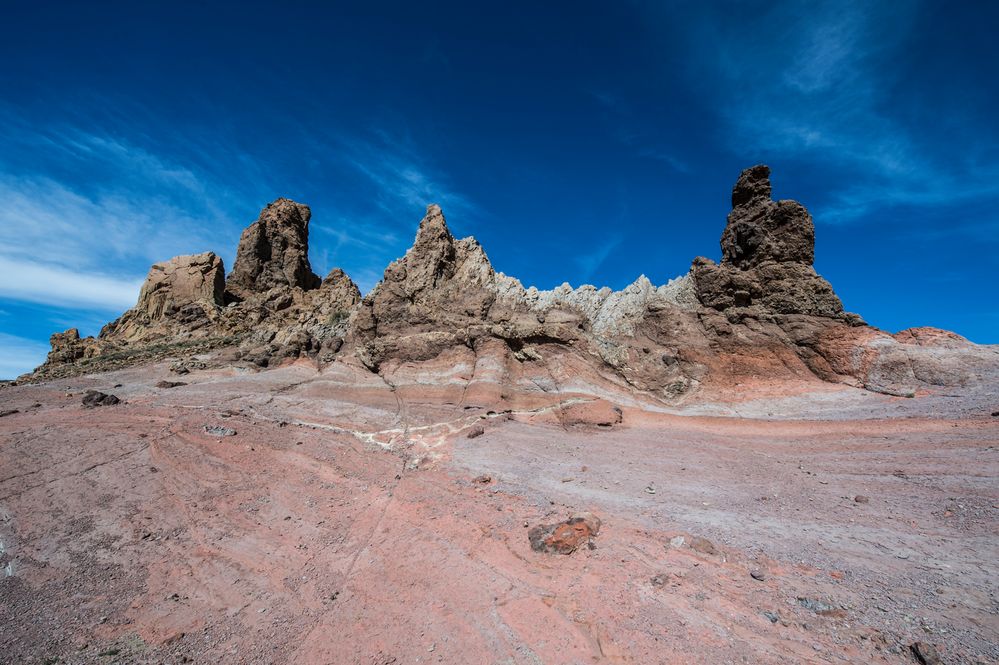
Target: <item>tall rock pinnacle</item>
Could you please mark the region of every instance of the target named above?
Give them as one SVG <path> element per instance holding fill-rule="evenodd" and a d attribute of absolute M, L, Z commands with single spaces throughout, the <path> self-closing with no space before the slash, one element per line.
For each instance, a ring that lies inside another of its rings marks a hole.
<path fill-rule="evenodd" d="M 816 273 L 813 269 L 815 236 L 814 224 L 808 211 L 798 202 L 789 200 L 773 201 L 771 197 L 770 170 L 768 166 L 758 165 L 742 171 L 732 191 L 732 208 L 720 241 L 722 256 L 720 266 L 705 258 L 696 258 L 692 271 L 698 296 L 703 305 L 719 310 L 740 307 L 761 306 L 774 313 L 838 316 L 843 312 L 842 304 L 829 283 Z"/>
<path fill-rule="evenodd" d="M 743 171 L 733 189 L 732 196 L 733 209 L 728 216 L 728 223 L 721 239 L 722 261 L 742 269 L 754 267 L 766 262 L 798 262 L 810 265 L 814 262 L 814 227 L 811 217 L 805 208 L 795 201 L 786 200 L 775 202 L 771 200 L 770 169 L 764 165 L 758 165 Z"/>
<path fill-rule="evenodd" d="M 317 289 L 322 280 L 312 271 L 308 256 L 308 226 L 311 216 L 309 207 L 285 198 L 279 198 L 264 208 L 258 219 L 243 232 L 238 247 L 234 267 L 227 281 L 227 291 L 240 299 L 249 293 L 266 291 L 275 287 L 298 287 L 304 290 Z"/>

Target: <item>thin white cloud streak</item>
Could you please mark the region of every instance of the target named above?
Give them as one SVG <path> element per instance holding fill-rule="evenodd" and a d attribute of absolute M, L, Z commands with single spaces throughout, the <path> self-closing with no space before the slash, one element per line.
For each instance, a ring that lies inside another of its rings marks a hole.
<path fill-rule="evenodd" d="M 0 209 L 0 297 L 63 307 L 91 307 L 106 312 L 134 305 L 136 276 L 144 274 L 150 264 L 173 256 L 211 250 L 221 255 L 230 269 L 239 232 L 253 218 L 243 219 L 244 210 L 262 207 L 269 199 L 248 201 L 273 187 L 274 176 L 255 158 L 225 145 L 191 139 L 171 158 L 148 149 L 142 127 L 130 127 L 119 117 L 115 134 L 68 124 L 39 126 L 18 109 L 0 104 L 0 199 L 5 203 Z M 376 130 L 368 139 L 330 135 L 324 145 L 309 143 L 325 173 L 349 175 L 365 187 L 342 194 L 343 204 L 331 220 L 327 211 L 313 219 L 312 257 L 321 271 L 337 266 L 345 267 L 362 288 L 373 286 L 404 236 L 408 238 L 427 204 L 435 202 L 462 216 L 476 207 L 451 187 L 445 175 L 433 167 L 412 143 Z M 15 267 L 31 281 L 9 271 Z M 69 275 L 79 275 L 75 287 Z"/>
<path fill-rule="evenodd" d="M 44 361 L 49 350 L 49 346 L 44 343 L 0 332 L 0 379 L 13 379 L 32 370 Z"/>
<path fill-rule="evenodd" d="M 623 238 L 619 236 L 603 243 L 600 247 L 589 253 L 575 256 L 575 261 L 581 270 L 580 277 L 584 282 L 588 282 L 610 255 L 620 244 Z"/>
<path fill-rule="evenodd" d="M 722 142 L 744 153 L 810 160 L 849 169 L 854 176 L 828 204 L 815 210 L 817 222 L 848 223 L 889 205 L 946 205 L 999 194 L 999 166 L 985 157 L 985 146 L 968 146 L 942 154 L 934 138 L 915 133 L 891 114 L 899 101 L 887 97 L 894 89 L 894 63 L 905 57 L 906 40 L 920 3 L 884 4 L 861 2 L 804 3 L 791 1 L 772 4 L 766 11 L 735 21 L 720 20 L 714 12 L 694 14 L 686 32 L 696 56 L 689 59 L 692 78 L 707 91 L 726 90 L 718 105 L 724 124 Z"/>
<path fill-rule="evenodd" d="M 402 209 L 423 208 L 432 203 L 440 204 L 447 214 L 447 210 L 469 212 L 477 210 L 477 206 L 468 198 L 454 190 L 443 173 L 437 170 L 422 157 L 420 151 L 407 140 L 396 137 L 383 130 L 374 131 L 375 140 L 366 140 L 353 137 L 336 137 L 335 141 L 342 147 L 348 164 L 367 178 L 375 187 L 378 192 L 376 204 L 385 212 L 397 215 Z"/>
<path fill-rule="evenodd" d="M 0 298 L 30 302 L 59 307 L 79 309 L 98 309 L 110 312 L 121 312 L 135 305 L 143 279 L 135 276 L 120 278 L 97 273 L 87 273 L 50 265 L 0 256 Z"/>

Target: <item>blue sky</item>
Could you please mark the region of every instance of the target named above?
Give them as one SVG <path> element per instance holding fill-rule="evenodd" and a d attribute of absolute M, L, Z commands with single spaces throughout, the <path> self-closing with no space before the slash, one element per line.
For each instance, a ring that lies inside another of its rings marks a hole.
<path fill-rule="evenodd" d="M 269 200 L 286 195 L 313 207 L 311 259 L 318 273 L 342 266 L 367 292 L 388 262 L 406 251 L 427 202 L 440 202 L 455 234 L 477 236 L 497 269 L 545 289 L 569 281 L 622 288 L 643 273 L 659 284 L 686 271 L 695 255 L 717 258 L 731 187 L 741 168 L 762 162 L 772 165 L 775 197 L 798 199 L 812 211 L 817 227 L 817 270 L 830 280 L 848 308 L 888 331 L 921 324 L 950 328 L 981 343 L 999 343 L 999 122 L 999 48 L 994 46 L 999 4 L 900 2 L 556 3 L 342 3 L 168 2 L 8 3 L 0 57 L 0 377 L 23 372 L 44 358 L 49 333 L 75 325 L 89 335 L 132 304 L 151 262 L 212 249 L 231 267 L 239 233 Z"/>

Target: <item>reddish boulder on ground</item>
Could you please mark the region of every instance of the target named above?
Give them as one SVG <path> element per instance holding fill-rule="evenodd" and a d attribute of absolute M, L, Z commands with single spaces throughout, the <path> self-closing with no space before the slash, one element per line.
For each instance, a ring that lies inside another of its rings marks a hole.
<path fill-rule="evenodd" d="M 537 526 L 531 529 L 528 535 L 531 546 L 534 551 L 547 553 L 570 554 L 583 545 L 592 546 L 592 539 L 599 531 L 601 524 L 600 520 L 591 514 L 582 514 L 573 517 L 561 523 Z"/>

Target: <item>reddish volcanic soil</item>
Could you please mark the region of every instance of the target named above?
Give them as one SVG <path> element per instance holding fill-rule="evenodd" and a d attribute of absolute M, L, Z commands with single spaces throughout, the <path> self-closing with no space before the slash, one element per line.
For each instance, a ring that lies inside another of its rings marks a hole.
<path fill-rule="evenodd" d="M 165 364 L 0 391 L 0 429 L 0 661 L 6 663 L 699 663 L 908 663 L 913 641 L 934 645 L 945 663 L 999 663 L 999 420 L 993 394 L 933 394 L 906 400 L 825 384 L 733 387 L 728 402 L 702 401 L 679 410 L 562 391 L 506 396 L 510 414 L 475 404 L 475 392 L 421 389 L 417 379 L 406 385 L 337 364 L 322 373 L 302 362 L 260 373 L 235 368 L 170 375 Z M 586 511 L 603 523 L 591 543 L 568 555 L 532 551 L 527 532 Z M 90 387 L 118 395 L 121 405 L 84 409 L 81 394 Z M 234 435 L 206 434 L 205 426 L 235 429 Z M 163 379 L 187 382 L 171 389 L 154 387 Z"/>

